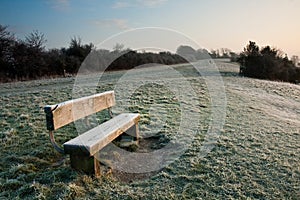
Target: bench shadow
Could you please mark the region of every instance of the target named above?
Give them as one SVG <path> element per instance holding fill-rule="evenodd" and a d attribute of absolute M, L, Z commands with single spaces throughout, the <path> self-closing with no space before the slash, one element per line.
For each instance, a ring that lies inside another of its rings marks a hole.
<path fill-rule="evenodd" d="M 127 183 L 132 183 L 138 181 L 143 181 L 149 179 L 159 173 L 162 169 L 156 171 L 141 173 L 132 173 L 126 172 L 111 168 L 108 163 L 102 162 L 101 163 L 101 159 L 100 159 L 102 171 L 102 174 L 105 175 L 109 176 L 115 180 L 120 182 Z M 119 147 L 129 152 L 142 153 L 149 153 L 153 151 L 159 147 L 159 148 L 164 147 L 162 146 L 160 137 L 154 136 L 152 137 L 145 138 L 141 138 L 140 137 L 138 146 L 136 148 L 131 146 L 127 147 Z M 117 138 L 115 144 L 119 146 Z"/>

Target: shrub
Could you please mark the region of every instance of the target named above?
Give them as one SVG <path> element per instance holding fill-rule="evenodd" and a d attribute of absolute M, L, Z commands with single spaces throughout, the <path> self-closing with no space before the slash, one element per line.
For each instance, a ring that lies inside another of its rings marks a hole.
<path fill-rule="evenodd" d="M 261 49 L 255 44 L 255 42 L 250 41 L 248 45 L 246 46 L 237 61 L 240 63 L 240 74 L 244 76 L 255 78 L 272 80 L 292 82 L 295 83 L 299 82 L 300 78 L 300 69 L 295 66 L 292 61 L 287 58 L 287 56 L 283 56 L 283 54 L 280 50 L 267 46 Z"/>

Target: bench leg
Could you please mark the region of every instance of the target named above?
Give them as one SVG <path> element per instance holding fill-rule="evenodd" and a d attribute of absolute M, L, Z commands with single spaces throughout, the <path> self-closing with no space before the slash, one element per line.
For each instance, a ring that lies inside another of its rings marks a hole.
<path fill-rule="evenodd" d="M 139 141 L 139 129 L 138 124 L 135 124 L 134 126 L 135 130 L 135 134 L 137 142 Z"/>
<path fill-rule="evenodd" d="M 79 171 L 81 171 L 88 174 L 93 174 L 96 176 L 100 176 L 101 174 L 100 168 L 100 164 L 98 160 L 99 159 L 97 154 L 100 154 L 98 153 L 97 153 L 93 156 L 89 156 L 73 154 L 70 155 L 71 167 Z"/>
<path fill-rule="evenodd" d="M 127 134 L 136 138 L 137 143 L 138 142 L 139 136 L 139 131 L 138 124 L 135 124 L 135 125 L 131 127 L 126 131 L 124 132 Z"/>
<path fill-rule="evenodd" d="M 99 157 L 99 152 L 97 152 L 94 156 L 94 173 L 96 177 L 100 176 L 101 174 L 100 166 Z"/>

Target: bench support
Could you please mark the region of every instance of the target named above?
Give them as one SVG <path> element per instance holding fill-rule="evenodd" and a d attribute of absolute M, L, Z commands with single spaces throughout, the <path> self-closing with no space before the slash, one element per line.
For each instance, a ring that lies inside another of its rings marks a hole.
<path fill-rule="evenodd" d="M 133 137 L 135 137 L 135 139 L 138 143 L 139 135 L 139 131 L 138 124 L 136 124 L 131 127 L 126 131 L 124 132 L 127 134 Z"/>
<path fill-rule="evenodd" d="M 74 154 L 70 154 L 71 167 L 76 170 L 81 171 L 87 174 L 93 174 L 97 177 L 101 175 L 100 164 L 99 159 L 99 155 L 98 157 L 99 152 L 92 156 L 82 155 Z"/>
<path fill-rule="evenodd" d="M 87 174 L 93 174 L 97 177 L 101 176 L 100 164 L 99 159 L 99 150 L 97 153 L 92 156 L 85 155 L 81 154 L 70 154 L 71 167 L 76 170 L 81 171 Z M 136 141 L 138 144 L 139 133 L 138 124 L 135 124 L 126 131 L 123 133 L 125 133 L 131 136 L 136 137 Z"/>
<path fill-rule="evenodd" d="M 55 142 L 53 131 L 49 131 L 49 135 L 51 143 L 55 150 L 62 154 L 65 154 L 64 149 L 63 149 L 57 145 L 56 140 Z"/>

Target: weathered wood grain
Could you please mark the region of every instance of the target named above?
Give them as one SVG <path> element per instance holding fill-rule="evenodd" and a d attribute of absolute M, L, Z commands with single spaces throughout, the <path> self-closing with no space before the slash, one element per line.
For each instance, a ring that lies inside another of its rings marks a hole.
<path fill-rule="evenodd" d="M 108 91 L 106 92 L 89 96 L 80 98 L 79 99 L 71 100 L 59 104 L 53 105 L 48 105 L 44 108 L 46 113 L 47 127 L 48 130 L 55 130 L 79 119 L 90 115 L 100 111 L 111 107 L 115 105 L 115 100 L 114 91 Z"/>

